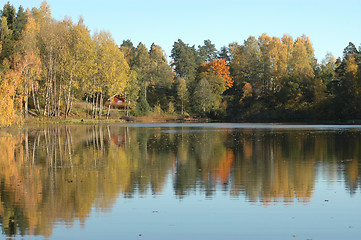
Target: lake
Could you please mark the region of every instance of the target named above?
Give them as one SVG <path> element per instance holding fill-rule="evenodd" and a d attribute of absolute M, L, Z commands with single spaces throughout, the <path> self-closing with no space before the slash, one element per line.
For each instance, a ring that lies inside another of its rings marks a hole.
<path fill-rule="evenodd" d="M 12 128 L 0 130 L 0 185 L 1 189 L 0 220 L 2 238 L 15 239 L 173 239 L 305 239 L 361 239 L 361 125 L 293 125 L 271 124 L 179 123 L 135 123 L 131 124 L 66 125 L 25 126 L 21 129 Z"/>

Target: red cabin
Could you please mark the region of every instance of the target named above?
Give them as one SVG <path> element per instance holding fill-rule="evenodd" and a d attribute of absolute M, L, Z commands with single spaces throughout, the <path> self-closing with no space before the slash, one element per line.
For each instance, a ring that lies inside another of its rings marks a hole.
<path fill-rule="evenodd" d="M 120 95 L 115 95 L 109 99 L 105 102 L 105 106 L 108 107 L 110 103 L 110 106 L 111 108 L 124 109 L 126 108 L 126 105 L 125 98 Z"/>

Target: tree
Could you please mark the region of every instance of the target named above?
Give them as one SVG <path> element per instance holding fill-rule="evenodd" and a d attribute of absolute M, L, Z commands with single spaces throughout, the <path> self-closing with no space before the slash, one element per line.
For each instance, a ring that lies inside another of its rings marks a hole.
<path fill-rule="evenodd" d="M 273 78 L 274 74 L 273 73 L 274 69 L 272 69 L 278 65 L 274 62 L 276 62 L 278 56 L 276 52 L 273 48 L 272 43 L 272 37 L 271 37 L 264 33 L 260 36 L 258 40 L 260 48 L 262 59 L 261 77 L 262 81 L 262 87 L 261 92 L 263 97 L 264 97 L 273 93 L 274 93 L 275 88 L 274 83 L 275 79 Z"/>
<path fill-rule="evenodd" d="M 211 86 L 206 78 L 202 78 L 195 87 L 193 99 L 194 100 L 193 105 L 194 103 L 193 107 L 197 113 L 202 114 L 200 115 L 204 116 L 212 110 L 215 104 L 215 99 Z"/>
<path fill-rule="evenodd" d="M 133 63 L 135 55 L 135 48 L 131 40 L 124 40 L 120 47 L 120 50 L 123 54 L 128 64 L 131 68 L 133 67 Z"/>
<path fill-rule="evenodd" d="M 148 103 L 143 105 L 145 105 L 149 106 L 147 99 L 147 95 L 148 87 L 151 84 L 152 80 L 151 72 L 152 70 L 152 62 L 150 58 L 149 53 L 145 45 L 141 43 L 139 43 L 135 51 L 135 53 L 133 65 L 133 70 L 137 71 L 138 83 L 140 84 L 142 93 L 144 97 L 141 98 L 142 101 Z"/>
<path fill-rule="evenodd" d="M 186 104 L 187 106 L 189 95 L 187 89 L 186 82 L 183 78 L 179 78 L 179 77 L 175 79 L 176 93 L 176 97 L 178 105 L 180 109 L 181 115 L 184 115 L 184 111 Z"/>
<path fill-rule="evenodd" d="M 337 66 L 336 63 L 336 58 L 329 52 L 328 52 L 325 57 L 322 61 L 321 66 L 320 65 L 321 69 L 320 76 L 324 83 L 329 88 L 332 86 L 329 84 L 335 80 L 335 71 Z"/>
<path fill-rule="evenodd" d="M 110 97 L 116 94 L 123 93 L 127 82 L 129 78 L 129 67 L 123 55 L 119 50 L 117 46 L 109 33 L 103 32 L 93 34 L 93 38 L 96 45 L 96 73 L 95 77 L 100 87 L 98 90 L 100 111 L 99 109 L 99 119 L 102 115 L 102 108 L 104 95 Z"/>
<path fill-rule="evenodd" d="M 299 101 L 313 102 L 314 94 L 314 80 L 313 82 L 315 76 L 314 71 L 314 56 L 312 48 L 307 37 L 303 36 L 297 38 L 295 42 L 294 48 L 291 60 L 291 67 L 292 71 L 290 72 L 290 76 L 294 82 L 300 86 L 300 91 L 299 96 L 303 99 Z"/>
<path fill-rule="evenodd" d="M 21 109 L 22 97 L 17 94 L 18 89 L 21 85 L 21 73 L 16 70 L 8 68 L 5 72 L 0 72 L 0 127 L 12 125 L 12 124 L 21 122 L 22 118 L 16 113 L 18 109 Z"/>
<path fill-rule="evenodd" d="M 223 46 L 218 53 L 218 58 L 222 58 L 223 59 L 227 62 L 230 62 L 231 61 L 230 56 L 229 49 L 225 46 Z"/>
<path fill-rule="evenodd" d="M 335 91 L 335 100 L 334 104 L 339 111 L 338 113 L 340 117 L 348 119 L 355 119 L 361 117 L 361 111 L 359 110 L 361 106 L 361 85 L 358 74 L 359 70 L 359 66 L 356 61 L 356 53 L 352 54 L 346 54 L 340 65 L 336 69 L 336 75 L 337 83 Z"/>
<path fill-rule="evenodd" d="M 225 60 L 221 58 L 222 59 L 217 59 L 212 61 L 208 63 L 207 62 L 203 62 L 201 66 L 201 71 L 205 72 L 214 73 L 220 76 L 223 80 L 224 87 L 225 89 L 223 91 L 232 87 L 234 82 L 234 81 L 230 73 L 230 68 L 228 64 Z M 223 92 L 219 93 L 222 94 Z"/>
<path fill-rule="evenodd" d="M 253 91 L 255 97 L 259 96 L 263 88 L 263 83 L 261 80 L 261 75 L 260 70 L 262 66 L 261 53 L 259 45 L 257 39 L 252 36 L 246 40 L 242 46 L 238 46 L 237 43 L 230 47 L 231 51 L 231 58 L 230 69 L 233 77 L 237 95 L 240 97 L 243 86 L 246 81 L 251 84 Z M 236 102 L 240 102 L 238 96 L 236 101 Z"/>
<path fill-rule="evenodd" d="M 33 98 L 34 106 L 37 112 L 40 113 L 40 109 L 38 109 L 35 98 L 35 91 L 38 89 L 41 70 L 41 61 L 39 56 L 39 52 L 37 48 L 37 42 L 36 37 L 39 31 L 39 27 L 34 18 L 28 13 L 28 19 L 21 36 L 20 40 L 17 45 L 17 49 L 18 53 L 15 56 L 15 64 L 19 65 L 21 69 L 21 74 L 23 78 L 22 84 L 23 82 L 24 106 L 24 116 L 25 120 L 28 117 L 29 101 L 30 94 L 32 93 Z"/>
<path fill-rule="evenodd" d="M 4 6 L 2 11 L 0 11 L 0 13 L 1 17 L 5 17 L 7 20 L 7 25 L 9 29 L 13 32 L 15 31 L 16 17 L 16 11 L 13 5 L 11 5 L 8 1 Z"/>
<path fill-rule="evenodd" d="M 148 89 L 148 96 L 147 100 L 152 107 L 158 104 L 165 110 L 171 100 L 171 89 L 173 81 L 173 74 L 172 70 L 168 64 L 165 53 L 161 47 L 157 45 L 153 44 L 152 45 L 149 52 L 150 62 L 151 60 L 150 79 L 151 79 L 149 88 Z"/>
<path fill-rule="evenodd" d="M 30 13 L 30 12 L 27 13 L 25 12 L 23 7 L 21 6 L 19 6 L 15 21 L 14 38 L 15 40 L 19 40 L 21 34 L 24 28 L 27 21 L 27 14 L 29 17 Z"/>
<path fill-rule="evenodd" d="M 127 116 L 129 116 L 129 110 L 131 109 L 135 110 L 137 106 L 137 102 L 139 97 L 139 94 L 141 87 L 138 82 L 137 72 L 133 70 L 130 70 L 129 75 L 129 79 L 126 85 L 124 92 L 127 103 Z"/>
<path fill-rule="evenodd" d="M 222 93 L 226 90 L 226 87 L 223 78 L 217 73 L 205 71 L 204 72 L 200 72 L 198 76 L 197 77 L 198 82 L 203 79 L 204 80 L 208 81 L 210 87 L 211 87 L 213 95 L 217 100 L 221 101 L 222 97 Z"/>
<path fill-rule="evenodd" d="M 348 46 L 344 49 L 343 53 L 343 57 L 344 59 L 348 59 L 348 58 L 353 56 L 359 53 L 358 52 L 358 51 L 354 44 L 351 42 L 349 42 Z"/>
<path fill-rule="evenodd" d="M 96 46 L 94 41 L 92 40 L 89 29 L 84 25 L 82 17 L 80 18 L 77 24 L 71 28 L 70 36 L 71 50 L 73 70 L 73 88 L 72 92 L 69 91 L 70 88 L 67 89 L 68 96 L 65 102 L 67 106 L 65 112 L 69 115 L 71 109 L 72 95 L 73 94 L 78 98 L 84 98 L 84 96 L 88 97 L 94 94 L 95 89 L 92 85 L 94 77 L 96 73 Z"/>
<path fill-rule="evenodd" d="M 2 43 L 2 49 L 0 55 L 0 62 L 1 64 L 4 60 L 5 59 L 9 59 L 13 52 L 13 44 L 14 44 L 12 39 L 13 31 L 8 26 L 7 18 L 4 16 L 3 15 L 1 21 L 0 36 L 0 40 Z"/>
<path fill-rule="evenodd" d="M 217 59 L 217 50 L 214 44 L 209 40 L 204 40 L 204 45 L 202 46 L 198 46 L 198 53 L 202 62 L 204 61 L 209 62 L 213 61 Z"/>
<path fill-rule="evenodd" d="M 189 45 L 184 43 L 182 40 L 178 39 L 178 41 L 174 43 L 171 53 L 171 58 L 173 59 L 173 63 L 170 65 L 173 66 L 178 77 L 184 78 L 189 84 L 190 85 L 195 78 L 198 64 L 196 63 L 198 62 L 197 55 L 196 51 L 194 47 L 195 46 L 191 47 Z"/>

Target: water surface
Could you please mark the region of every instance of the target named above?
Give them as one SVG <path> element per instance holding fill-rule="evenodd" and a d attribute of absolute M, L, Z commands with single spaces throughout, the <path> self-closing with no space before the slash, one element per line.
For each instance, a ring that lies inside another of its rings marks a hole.
<path fill-rule="evenodd" d="M 101 238 L 118 239 L 359 239 L 361 235 L 360 161 L 361 145 L 361 125 L 292 125 L 270 124 L 218 124 L 131 124 L 50 126 L 38 127 L 28 126 L 20 130 L 10 129 L 0 131 L 0 222 L 3 238 L 97 239 Z"/>

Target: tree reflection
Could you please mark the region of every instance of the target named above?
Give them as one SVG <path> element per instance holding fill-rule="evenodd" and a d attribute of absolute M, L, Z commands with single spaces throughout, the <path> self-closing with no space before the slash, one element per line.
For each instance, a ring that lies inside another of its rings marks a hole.
<path fill-rule="evenodd" d="M 170 178 L 172 180 L 174 192 L 178 198 L 183 198 L 190 194 L 200 192 L 211 198 L 220 191 L 227 192 L 232 198 L 245 197 L 250 201 L 267 203 L 276 202 L 310 201 L 314 191 L 317 172 L 322 172 L 331 179 L 343 178 L 347 188 L 352 195 L 360 186 L 360 133 L 351 131 L 339 132 L 267 130 L 247 129 L 210 130 L 199 128 L 148 128 L 122 127 L 110 125 L 81 126 L 50 126 L 42 128 L 26 128 L 18 132 L 2 131 L 0 138 L 0 187 L 1 193 L 0 218 L 3 231 L 7 236 L 24 235 L 36 235 L 51 236 L 54 223 L 59 221 L 71 224 L 75 221 L 85 222 L 94 207 L 101 211 L 109 211 L 120 194 L 128 198 L 140 195 L 157 195 L 164 194 L 164 188 Z"/>

